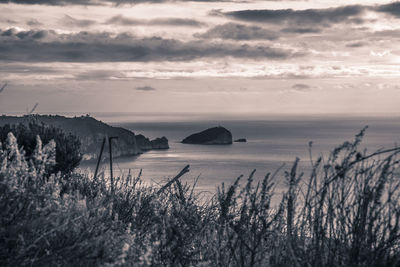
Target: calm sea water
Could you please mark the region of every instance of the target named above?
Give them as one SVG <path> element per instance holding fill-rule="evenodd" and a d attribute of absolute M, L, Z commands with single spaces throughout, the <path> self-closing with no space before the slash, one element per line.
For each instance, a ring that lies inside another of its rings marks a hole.
<path fill-rule="evenodd" d="M 288 170 L 296 157 L 300 158 L 300 169 L 306 172 L 310 169 L 309 142 L 313 142 L 312 154 L 314 158 L 322 154 L 326 155 L 336 146 L 348 140 L 353 140 L 355 135 L 365 126 L 369 126 L 362 145 L 370 151 L 382 148 L 390 148 L 400 143 L 400 118 L 299 118 L 295 119 L 285 118 L 265 120 L 217 120 L 197 119 L 189 121 L 145 121 L 135 122 L 135 116 L 131 120 L 125 117 L 124 122 L 119 122 L 117 117 L 107 117 L 102 120 L 114 126 L 119 126 L 134 131 L 136 135 L 140 133 L 150 138 L 165 136 L 169 139 L 170 150 L 150 151 L 135 157 L 128 157 L 116 159 L 114 172 L 127 174 L 130 168 L 132 174 L 138 174 L 142 168 L 144 181 L 154 183 L 161 183 L 177 174 L 185 165 L 190 164 L 190 172 L 183 177 L 183 181 L 191 183 L 199 176 L 197 190 L 215 193 L 216 186 L 222 183 L 229 184 L 240 175 L 248 176 L 252 170 L 256 169 L 256 180 L 263 178 L 267 172 L 273 172 L 284 164 L 281 172 L 277 175 L 278 189 L 283 187 L 283 171 Z M 192 145 L 179 143 L 182 139 L 191 134 L 218 125 L 224 126 L 232 132 L 234 139 L 241 138 L 246 138 L 248 142 L 222 146 L 216 145 Z M 81 169 L 94 168 L 94 164 L 82 164 Z M 102 165 L 103 170 L 109 172 L 106 161 Z"/>

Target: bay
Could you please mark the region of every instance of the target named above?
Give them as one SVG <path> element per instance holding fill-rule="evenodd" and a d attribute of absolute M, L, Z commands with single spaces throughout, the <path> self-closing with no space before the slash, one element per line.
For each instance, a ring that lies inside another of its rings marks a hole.
<path fill-rule="evenodd" d="M 299 170 L 307 173 L 310 169 L 311 164 L 310 160 L 322 155 L 327 157 L 330 151 L 345 141 L 351 141 L 362 128 L 369 125 L 360 149 L 367 149 L 371 152 L 378 149 L 395 147 L 400 141 L 400 118 L 356 117 L 289 117 L 266 119 L 220 119 L 194 118 L 186 119 L 165 119 L 159 120 L 153 118 L 149 121 L 134 115 L 121 117 L 109 115 L 103 116 L 102 120 L 114 126 L 122 127 L 144 135 L 150 139 L 163 136 L 168 137 L 170 149 L 148 151 L 138 156 L 117 158 L 114 163 L 114 174 L 119 175 L 126 175 L 129 171 L 134 175 L 138 175 L 142 169 L 142 178 L 146 183 L 161 184 L 178 173 L 186 165 L 190 164 L 190 172 L 181 179 L 191 184 L 198 178 L 197 191 L 214 193 L 220 183 L 231 184 L 241 173 L 246 177 L 256 168 L 255 181 L 260 180 L 269 172 L 273 172 L 281 168 L 276 178 L 278 192 L 284 189 L 284 171 L 289 170 L 296 157 L 300 158 Z M 247 138 L 247 143 L 234 143 L 230 145 L 192 145 L 179 143 L 182 139 L 191 134 L 212 127 L 221 125 L 232 132 L 234 139 Z M 94 163 L 87 164 L 82 163 L 81 170 L 94 170 Z M 107 161 L 101 164 L 103 172 L 109 172 Z M 310 159 L 309 141 L 312 141 L 311 157 Z"/>

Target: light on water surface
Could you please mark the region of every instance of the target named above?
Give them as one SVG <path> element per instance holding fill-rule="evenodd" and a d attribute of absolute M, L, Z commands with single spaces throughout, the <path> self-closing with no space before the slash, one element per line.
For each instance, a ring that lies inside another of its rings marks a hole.
<path fill-rule="evenodd" d="M 240 120 L 219 121 L 167 122 L 131 122 L 117 123 L 107 122 L 113 125 L 123 127 L 151 138 L 166 136 L 169 141 L 170 149 L 148 151 L 139 156 L 119 158 L 115 159 L 115 175 L 127 174 L 129 170 L 137 175 L 141 169 L 143 181 L 159 183 L 174 176 L 186 165 L 190 164 L 190 172 L 182 177 L 182 181 L 191 183 L 200 175 L 196 188 L 200 191 L 207 191 L 214 192 L 217 186 L 223 182 L 228 185 L 233 182 L 235 178 L 242 174 L 246 177 L 250 174 L 252 170 L 256 168 L 255 181 L 260 180 L 269 172 L 274 172 L 283 165 L 285 165 L 277 176 L 277 189 L 284 187 L 283 179 L 283 171 L 289 170 L 296 157 L 300 158 L 299 170 L 307 173 L 311 168 L 308 142 L 313 140 L 312 153 L 314 159 L 321 155 L 326 155 L 333 149 L 344 142 L 353 140 L 355 135 L 365 126 L 369 125 L 361 147 L 368 147 L 369 151 L 385 147 L 392 147 L 400 141 L 400 119 L 385 119 L 381 120 L 369 119 L 338 119 L 325 119 L 279 120 L 262 121 Z M 179 143 L 182 139 L 191 134 L 213 126 L 220 124 L 231 131 L 234 139 L 241 138 L 246 138 L 248 142 L 229 145 L 191 145 Z M 108 164 L 105 160 L 102 166 L 108 173 Z M 95 163 L 81 165 L 94 169 Z"/>

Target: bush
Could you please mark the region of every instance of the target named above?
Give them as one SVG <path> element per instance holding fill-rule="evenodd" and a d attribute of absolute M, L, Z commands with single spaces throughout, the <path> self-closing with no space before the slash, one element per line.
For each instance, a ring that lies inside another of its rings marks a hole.
<path fill-rule="evenodd" d="M 126 236 L 126 232 L 124 226 L 112 217 L 110 204 L 100 203 L 100 199 L 88 199 L 77 192 L 60 195 L 63 186 L 61 177 L 53 174 L 49 177 L 43 177 L 43 170 L 50 164 L 54 164 L 55 146 L 50 143 L 43 147 L 39 141 L 35 151 L 43 151 L 43 154 L 33 153 L 30 162 L 25 161 L 23 149 L 18 148 L 16 140 L 12 133 L 9 133 L 5 145 L 5 150 L 0 152 L 0 160 L 2 164 L 0 172 L 0 266 L 58 266 L 62 265 L 75 266 L 93 266 L 101 264 L 116 262 L 120 257 Z"/>
<path fill-rule="evenodd" d="M 13 125 L 6 125 L 0 128 L 0 141 L 4 143 L 6 141 L 8 133 L 12 132 L 18 141 L 18 145 L 24 149 L 27 160 L 31 159 L 35 149 L 38 135 L 44 143 L 48 143 L 49 141 L 54 140 L 56 144 L 56 162 L 51 171 L 56 173 L 59 171 L 64 175 L 72 172 L 79 164 L 82 157 L 80 153 L 80 140 L 75 136 L 65 133 L 60 129 L 50 126 L 41 125 L 32 122 L 27 125 L 23 124 Z"/>

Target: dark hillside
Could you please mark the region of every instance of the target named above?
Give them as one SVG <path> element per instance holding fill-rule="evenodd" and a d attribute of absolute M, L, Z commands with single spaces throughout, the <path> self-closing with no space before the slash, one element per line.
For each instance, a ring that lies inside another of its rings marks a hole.
<path fill-rule="evenodd" d="M 110 126 L 89 116 L 74 117 L 72 118 L 55 115 L 30 115 L 21 117 L 13 116 L 0 116 L 0 126 L 3 126 L 7 124 L 20 124 L 18 123 L 29 124 L 30 122 L 34 122 L 41 124 L 51 125 L 61 129 L 67 133 L 70 133 L 79 137 L 81 144 L 81 151 L 83 154 L 83 160 L 97 159 L 103 138 L 109 136 L 118 136 L 117 140 L 113 142 L 113 155 L 118 156 L 134 155 L 142 153 L 136 142 L 135 134 L 132 132 L 123 128 Z"/>

